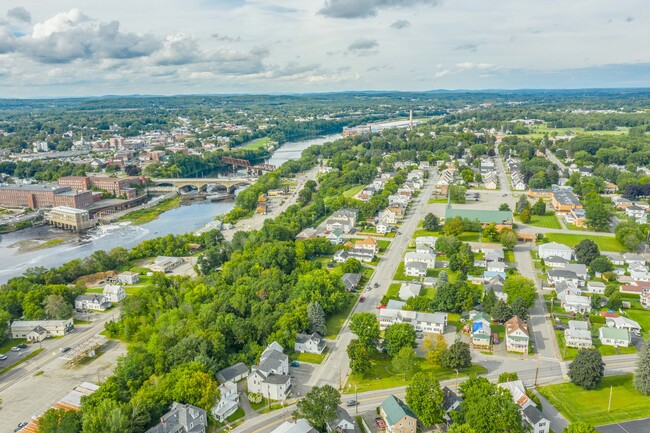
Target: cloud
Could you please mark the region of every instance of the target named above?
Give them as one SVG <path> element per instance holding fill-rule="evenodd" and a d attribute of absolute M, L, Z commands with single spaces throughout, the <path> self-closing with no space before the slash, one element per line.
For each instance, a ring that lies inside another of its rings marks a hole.
<path fill-rule="evenodd" d="M 240 42 L 242 37 L 238 36 L 236 38 L 230 37 L 226 35 L 221 35 L 217 33 L 215 33 L 211 35 L 211 36 L 218 41 L 231 43 L 234 42 Z"/>
<path fill-rule="evenodd" d="M 7 17 L 16 21 L 29 24 L 31 21 L 31 15 L 29 11 L 22 7 L 16 7 L 11 9 L 7 13 Z"/>
<path fill-rule="evenodd" d="M 624 20 L 627 22 L 632 22 L 636 19 L 633 17 L 629 16 Z"/>
<path fill-rule="evenodd" d="M 12 52 L 16 49 L 16 39 L 12 31 L 5 27 L 0 26 L 0 54 L 4 54 Z"/>
<path fill-rule="evenodd" d="M 302 65 L 295 61 L 291 61 L 281 68 L 275 68 L 270 71 L 268 75 L 273 78 L 286 78 L 298 76 L 303 76 L 309 73 L 320 70 L 321 66 L 320 64 L 316 64 Z"/>
<path fill-rule="evenodd" d="M 444 70 L 436 71 L 433 75 L 433 78 L 436 79 L 442 78 L 450 74 L 452 72 L 444 68 Z"/>
<path fill-rule="evenodd" d="M 410 26 L 410 21 L 403 19 L 399 20 L 398 20 L 392 23 L 390 27 L 396 29 L 400 30 L 406 28 Z"/>
<path fill-rule="evenodd" d="M 358 18 L 366 18 L 376 16 L 381 9 L 390 8 L 407 7 L 419 5 L 424 5 L 435 6 L 439 5 L 441 0 L 326 0 L 324 6 L 319 11 L 319 13 L 328 17 L 335 18 L 353 19 Z"/>
<path fill-rule="evenodd" d="M 257 74 L 265 72 L 268 68 L 264 65 L 263 60 L 269 57 L 270 53 L 269 49 L 264 47 L 254 48 L 247 52 L 243 51 L 227 49 L 221 49 L 216 52 L 212 58 L 216 71 L 224 74 L 243 75 L 248 75 Z"/>
<path fill-rule="evenodd" d="M 152 56 L 152 60 L 155 64 L 164 66 L 173 65 L 180 65 L 198 62 L 200 58 L 200 53 L 198 43 L 194 39 L 183 34 L 169 35 L 163 43 L 161 49 L 155 52 Z"/>
<path fill-rule="evenodd" d="M 457 46 L 454 48 L 455 50 L 466 51 L 476 52 L 478 48 L 478 44 L 468 43 L 464 44 L 462 44 Z"/>
<path fill-rule="evenodd" d="M 467 62 L 457 63 L 456 66 L 457 68 L 462 71 L 477 70 L 488 70 L 493 69 L 497 66 L 496 65 L 488 63 L 479 63 Z"/>
<path fill-rule="evenodd" d="M 346 52 L 357 56 L 367 56 L 376 54 L 379 52 L 376 49 L 379 45 L 377 41 L 378 40 L 366 38 L 359 38 L 350 44 Z"/>

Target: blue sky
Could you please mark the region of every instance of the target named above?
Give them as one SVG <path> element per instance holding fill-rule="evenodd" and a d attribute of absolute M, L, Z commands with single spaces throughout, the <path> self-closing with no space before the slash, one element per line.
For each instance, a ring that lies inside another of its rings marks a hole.
<path fill-rule="evenodd" d="M 113 94 L 249 93 L 316 92 L 320 91 L 536 88 L 650 87 L 650 12 L 643 0 L 497 0 L 158 0 L 66 1 L 38 0 L 7 2 L 0 11 L 0 97 L 77 96 Z"/>

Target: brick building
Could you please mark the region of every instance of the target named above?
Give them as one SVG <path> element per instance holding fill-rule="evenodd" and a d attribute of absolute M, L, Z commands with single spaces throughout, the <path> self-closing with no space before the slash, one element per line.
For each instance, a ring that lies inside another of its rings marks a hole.
<path fill-rule="evenodd" d="M 68 186 L 59 186 L 50 184 L 30 185 L 6 185 L 0 186 L 0 205 L 8 207 L 23 207 L 35 209 L 59 206 L 66 206 L 81 209 L 87 209 L 93 204 L 92 193 L 84 188 L 79 188 L 80 191 L 76 191 Z"/>
<path fill-rule="evenodd" d="M 62 186 L 68 186 L 75 189 L 89 189 L 93 187 L 113 194 L 117 196 L 126 196 L 128 199 L 136 197 L 137 193 L 133 186 L 139 186 L 145 183 L 144 178 L 138 177 L 129 177 L 123 178 L 91 176 L 67 176 L 58 179 L 58 184 Z"/>

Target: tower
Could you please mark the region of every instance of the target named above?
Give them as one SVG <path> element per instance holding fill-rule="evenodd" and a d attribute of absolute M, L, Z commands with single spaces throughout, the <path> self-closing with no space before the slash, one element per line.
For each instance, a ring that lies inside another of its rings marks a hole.
<path fill-rule="evenodd" d="M 409 130 L 411 131 L 413 128 L 413 112 L 411 108 L 409 118 Z"/>

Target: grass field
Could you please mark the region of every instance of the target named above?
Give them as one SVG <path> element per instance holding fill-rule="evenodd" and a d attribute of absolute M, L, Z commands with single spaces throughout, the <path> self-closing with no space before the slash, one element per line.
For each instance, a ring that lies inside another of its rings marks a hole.
<path fill-rule="evenodd" d="M 260 146 L 266 148 L 268 145 L 272 140 L 268 137 L 264 137 L 253 140 L 239 147 L 236 148 L 238 149 L 251 150 L 257 150 Z"/>
<path fill-rule="evenodd" d="M 345 197 L 352 197 L 357 194 L 363 189 L 365 185 L 359 185 L 357 186 L 351 187 L 351 188 L 345 191 L 344 191 L 342 195 Z"/>
<path fill-rule="evenodd" d="M 428 204 L 445 203 L 447 203 L 447 198 L 445 197 L 441 197 L 443 198 L 431 198 L 428 200 Z"/>
<path fill-rule="evenodd" d="M 511 262 L 509 263 L 514 263 L 515 261 L 514 251 L 510 250 L 504 250 L 504 260 L 506 263 Z"/>
<path fill-rule="evenodd" d="M 553 212 L 547 212 L 545 216 L 532 215 L 530 220 L 527 224 L 532 226 L 545 228 L 556 229 L 563 229 L 559 222 L 557 218 Z M 515 219 L 520 222 L 518 214 Z"/>
<path fill-rule="evenodd" d="M 619 252 L 624 252 L 625 250 L 623 246 L 613 237 L 600 236 L 594 235 L 571 234 L 563 233 L 548 233 L 544 235 L 549 242 L 556 242 L 565 244 L 571 247 L 575 247 L 579 242 L 585 239 L 589 239 L 596 243 L 600 251 Z"/>
<path fill-rule="evenodd" d="M 386 354 L 376 354 L 372 360 L 372 367 L 369 373 L 364 376 L 354 374 L 350 375 L 346 386 L 346 390 L 355 390 L 362 392 L 390 388 L 408 385 L 409 381 L 405 378 L 403 374 L 397 374 L 391 371 L 391 357 Z M 456 371 L 442 368 L 431 364 L 421 358 L 417 358 L 421 371 L 433 373 L 436 379 L 441 380 L 456 378 Z M 467 376 L 471 374 L 483 374 L 488 371 L 485 367 L 478 365 L 474 365 L 467 370 L 459 370 L 459 376 Z"/>
<path fill-rule="evenodd" d="M 130 221 L 134 224 L 137 225 L 146 223 L 156 219 L 162 213 L 180 206 L 181 201 L 181 197 L 177 197 L 161 201 L 151 208 L 143 209 L 133 212 L 119 218 L 118 221 Z"/>
<path fill-rule="evenodd" d="M 11 348 L 16 346 L 20 344 L 24 344 L 28 341 L 25 339 L 9 339 L 0 345 L 0 354 L 3 354 L 9 351 L 10 351 Z"/>
<path fill-rule="evenodd" d="M 290 356 L 290 360 L 315 364 L 321 364 L 324 359 L 326 355 L 326 350 L 322 354 L 304 353 L 299 353 L 293 352 Z"/>
<path fill-rule="evenodd" d="M 336 338 L 347 317 L 355 304 L 357 299 L 357 296 L 353 294 L 350 294 L 348 303 L 343 310 L 327 318 L 326 321 L 327 334 L 324 338 L 332 339 Z"/>
<path fill-rule="evenodd" d="M 456 237 L 463 242 L 479 242 L 479 232 L 464 232 Z M 414 231 L 413 239 L 414 238 L 425 236 L 433 236 L 437 237 L 443 235 L 439 232 L 435 232 L 429 231 L 422 229 Z"/>
<path fill-rule="evenodd" d="M 402 281 L 410 281 L 415 277 L 412 277 L 406 276 L 404 272 L 405 268 L 404 262 L 400 262 L 396 271 L 394 275 L 393 280 Z"/>
<path fill-rule="evenodd" d="M 626 312 L 627 317 L 638 322 L 642 329 L 642 334 L 644 338 L 650 337 L 650 311 L 645 310 L 627 309 Z"/>
<path fill-rule="evenodd" d="M 632 385 L 632 374 L 605 377 L 596 390 L 588 391 L 571 383 L 566 383 L 541 387 L 537 390 L 545 397 L 572 422 L 585 421 L 595 426 L 641 418 L 648 416 L 648 407 L 650 407 L 650 397 L 640 395 Z M 613 389 L 611 411 L 607 411 L 610 392 L 610 385 Z"/>
<path fill-rule="evenodd" d="M 391 242 L 387 240 L 377 240 L 377 243 L 380 249 L 380 252 L 385 252 L 388 247 L 389 247 Z"/>

